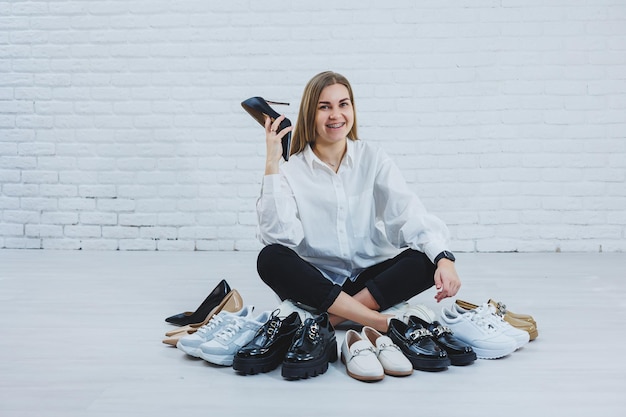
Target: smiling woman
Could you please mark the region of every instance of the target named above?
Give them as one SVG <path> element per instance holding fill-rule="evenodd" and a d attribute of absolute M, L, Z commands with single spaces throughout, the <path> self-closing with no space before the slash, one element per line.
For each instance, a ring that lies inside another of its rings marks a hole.
<path fill-rule="evenodd" d="M 331 99 L 325 96 L 331 93 L 322 94 L 327 87 L 339 89 L 343 95 L 340 99 L 348 102 L 343 104 L 351 107 L 352 117 L 352 123 L 344 137 L 354 140 L 358 140 L 356 113 L 354 97 L 350 83 L 343 75 L 328 71 L 316 75 L 308 84 L 304 92 L 301 103 L 295 130 L 292 148 L 292 154 L 296 154 L 301 152 L 310 144 L 315 142 L 318 134 L 317 125 L 317 119 L 320 113 L 323 114 L 326 109 L 322 108 L 331 104 L 321 102 Z M 345 90 L 341 90 L 340 86 L 344 86 Z"/>
<path fill-rule="evenodd" d="M 331 166 L 337 172 L 341 160 L 345 154 L 346 146 L 346 139 L 354 124 L 354 111 L 348 89 L 343 84 L 333 84 L 322 90 L 318 103 L 315 122 L 316 132 L 315 142 L 311 144 L 314 153 L 324 162 Z"/>
<path fill-rule="evenodd" d="M 281 165 L 281 138 L 291 131 L 291 127 L 278 130 L 284 116 L 265 121 L 267 152 L 266 167 L 262 190 L 257 206 L 260 240 L 265 246 L 259 255 L 257 267 L 260 277 L 281 299 L 303 304 L 320 314 L 328 311 L 331 325 L 349 320 L 386 333 L 393 315 L 383 311 L 418 294 L 435 285 L 437 289 L 436 300 L 454 296 L 461 285 L 454 264 L 454 258 L 448 250 L 448 230 L 444 223 L 427 212 L 417 197 L 408 187 L 398 168 L 383 150 L 357 139 L 355 100 L 347 78 L 332 72 L 324 72 L 314 77 L 306 86 L 293 136 L 292 157 Z"/>

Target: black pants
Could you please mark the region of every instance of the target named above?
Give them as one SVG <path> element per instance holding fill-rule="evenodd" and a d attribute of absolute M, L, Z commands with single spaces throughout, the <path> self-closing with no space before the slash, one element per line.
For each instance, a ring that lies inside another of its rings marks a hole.
<path fill-rule="evenodd" d="M 409 299 L 433 286 L 435 267 L 425 254 L 414 250 L 408 249 L 391 259 L 370 267 L 361 273 L 354 282 L 349 280 L 342 286 L 333 283 L 323 276 L 319 270 L 304 260 L 292 250 L 279 244 L 272 244 L 262 249 L 257 260 L 257 269 L 261 278 L 278 296 L 282 300 L 289 299 L 312 307 L 321 312 L 326 311 L 333 303 L 341 291 L 353 296 L 366 287 L 382 310 Z"/>

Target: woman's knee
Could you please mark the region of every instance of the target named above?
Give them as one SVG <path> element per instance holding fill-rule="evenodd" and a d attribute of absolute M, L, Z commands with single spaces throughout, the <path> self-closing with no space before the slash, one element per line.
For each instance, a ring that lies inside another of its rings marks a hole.
<path fill-rule="evenodd" d="M 283 245 L 277 244 L 271 244 L 264 247 L 259 253 L 257 259 L 257 265 L 264 265 L 269 262 L 271 262 L 278 256 L 286 250 L 290 250 Z"/>

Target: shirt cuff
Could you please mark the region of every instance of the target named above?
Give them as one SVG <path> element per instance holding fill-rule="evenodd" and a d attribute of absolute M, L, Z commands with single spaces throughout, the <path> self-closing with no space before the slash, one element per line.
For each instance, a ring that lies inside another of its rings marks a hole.
<path fill-rule="evenodd" d="M 440 242 L 433 242 L 427 245 L 424 249 L 425 254 L 427 255 L 430 260 L 434 263 L 434 259 L 442 252 L 448 250 L 449 250 L 447 246 L 446 242 L 442 241 Z"/>
<path fill-rule="evenodd" d="M 281 186 L 281 174 L 272 174 L 263 176 L 263 194 L 274 194 L 280 190 Z"/>

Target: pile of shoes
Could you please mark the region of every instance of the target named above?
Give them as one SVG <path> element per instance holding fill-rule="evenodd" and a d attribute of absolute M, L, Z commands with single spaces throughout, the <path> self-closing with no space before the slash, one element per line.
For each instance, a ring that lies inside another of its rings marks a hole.
<path fill-rule="evenodd" d="M 266 311 L 256 316 L 253 314 L 254 306 L 244 306 L 242 298 L 236 290 L 232 290 L 223 279 L 195 312 L 182 313 L 166 318 L 167 322 L 183 326 L 178 329 L 166 333 L 167 338 L 163 342 L 176 347 L 191 356 L 201 358 L 216 365 L 230 366 L 242 376 L 272 371 L 282 364 L 282 376 L 289 380 L 304 379 L 325 373 L 330 362 L 335 362 L 338 356 L 335 332 L 327 313 L 315 315 L 286 300 L 272 312 Z M 202 322 L 193 323 L 203 316 Z"/>
<path fill-rule="evenodd" d="M 451 329 L 458 338 L 472 347 L 476 353 L 478 358 L 485 359 L 494 359 L 504 357 L 514 352 L 536 338 L 538 334 L 536 323 L 532 317 L 527 315 L 516 315 L 507 311 L 503 304 L 492 301 L 478 305 L 461 300 L 457 300 L 451 306 L 442 308 L 441 321 Z"/>
<path fill-rule="evenodd" d="M 348 328 L 339 350 L 348 375 L 357 380 L 368 382 L 380 381 L 387 375 L 400 377 L 411 375 L 413 370 L 442 371 L 451 366 L 465 366 L 474 363 L 476 359 L 495 359 L 509 355 L 538 336 L 537 324 L 530 315 L 511 313 L 503 303 L 492 300 L 480 305 L 457 299 L 452 305 L 442 308 L 439 321 L 431 309 L 423 305 L 400 304 L 382 312 L 392 315 L 388 322 L 388 330 L 385 335 L 370 326 L 363 326 L 360 332 Z M 284 378 L 290 380 L 304 379 L 326 373 L 330 364 L 339 358 L 335 331 L 326 312 L 319 314 L 305 306 L 285 300 L 274 310 L 254 315 L 254 305 L 244 305 L 241 295 L 223 279 L 194 312 L 184 312 L 168 317 L 165 321 L 180 327 L 167 333 L 163 343 L 176 347 L 187 354 L 221 366 L 231 366 L 239 375 L 252 375 L 271 371 L 282 365 L 281 373 Z"/>
<path fill-rule="evenodd" d="M 166 318 L 165 321 L 181 327 L 167 332 L 163 343 L 170 345 L 175 346 L 181 337 L 195 333 L 203 326 L 207 325 L 211 318 L 223 311 L 233 313 L 241 311 L 244 306 L 242 298 L 237 290 L 232 290 L 229 285 L 225 280 L 221 280 L 201 304 L 194 312 L 184 312 Z"/>

